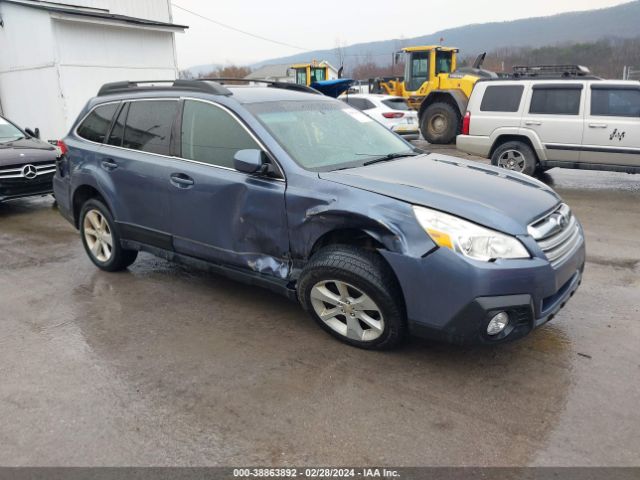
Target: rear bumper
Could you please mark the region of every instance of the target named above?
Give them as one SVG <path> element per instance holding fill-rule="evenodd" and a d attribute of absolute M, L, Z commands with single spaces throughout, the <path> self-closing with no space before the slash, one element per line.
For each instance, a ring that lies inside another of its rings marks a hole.
<path fill-rule="evenodd" d="M 393 132 L 398 134 L 402 136 L 413 135 L 419 135 L 420 132 L 417 124 L 396 124 L 390 128 Z"/>
<path fill-rule="evenodd" d="M 491 149 L 492 145 L 490 137 L 481 136 L 459 135 L 456 141 L 456 148 L 462 152 L 485 158 L 490 158 Z"/>
<path fill-rule="evenodd" d="M 563 308 L 580 285 L 585 262 L 585 246 L 584 242 L 559 267 L 554 268 L 543 258 L 486 263 L 470 261 L 446 249 L 439 249 L 424 258 L 416 259 L 392 253 L 382 252 L 399 279 L 404 296 L 410 331 L 412 335 L 457 344 L 493 344 L 511 341 L 525 336 L 535 329 L 547 323 Z M 492 337 L 486 334 L 488 323 L 499 312 L 506 312 L 510 318 L 509 325 L 502 334 Z"/>
<path fill-rule="evenodd" d="M 71 200 L 69 196 L 69 183 L 67 178 L 62 178 L 56 174 L 53 179 L 53 189 L 58 205 L 58 210 L 64 218 L 70 222 L 75 228 L 75 221 L 72 209 Z"/>

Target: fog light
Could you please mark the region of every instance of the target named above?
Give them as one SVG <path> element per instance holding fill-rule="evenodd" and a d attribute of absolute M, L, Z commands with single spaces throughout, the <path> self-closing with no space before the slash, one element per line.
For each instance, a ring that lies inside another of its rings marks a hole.
<path fill-rule="evenodd" d="M 505 330 L 509 323 L 509 315 L 505 312 L 500 312 L 492 318 L 488 325 L 487 330 L 488 335 L 495 336 L 501 333 Z"/>

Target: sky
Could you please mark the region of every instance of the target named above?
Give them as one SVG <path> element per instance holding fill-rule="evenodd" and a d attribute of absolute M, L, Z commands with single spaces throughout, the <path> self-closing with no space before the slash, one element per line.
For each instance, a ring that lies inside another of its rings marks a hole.
<path fill-rule="evenodd" d="M 207 1 L 203 0 L 172 0 L 174 23 L 190 26 L 185 34 L 177 34 L 178 63 L 181 69 L 202 64 L 223 64 L 246 65 L 268 59 L 318 49 L 333 49 L 339 44 L 345 45 L 380 40 L 416 37 L 449 28 L 471 24 L 550 15 L 565 12 L 609 7 L 627 2 L 628 0 L 494 0 L 460 0 L 448 2 L 417 0 L 400 0 L 387 10 L 382 5 L 387 2 L 323 0 L 321 9 L 318 1 L 264 0 Z M 274 43 L 239 33 L 188 13 L 178 6 L 243 31 L 278 42 Z"/>

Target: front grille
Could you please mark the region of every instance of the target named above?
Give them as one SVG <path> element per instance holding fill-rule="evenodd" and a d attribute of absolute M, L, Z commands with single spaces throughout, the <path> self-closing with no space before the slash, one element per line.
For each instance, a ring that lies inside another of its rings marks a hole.
<path fill-rule="evenodd" d="M 46 162 L 44 163 L 40 163 L 17 165 L 6 167 L 0 167 L 0 180 L 7 179 L 24 179 L 31 180 L 41 176 L 53 174 L 56 170 L 56 162 Z M 29 174 L 28 170 L 33 171 L 33 175 L 26 176 Z M 33 167 L 33 170 L 29 169 L 25 170 L 28 167 Z"/>
<path fill-rule="evenodd" d="M 560 265 L 575 252 L 582 242 L 583 238 L 579 224 L 568 205 L 562 204 L 560 207 L 548 215 L 529 226 L 529 233 L 535 239 L 542 250 L 553 267 Z"/>

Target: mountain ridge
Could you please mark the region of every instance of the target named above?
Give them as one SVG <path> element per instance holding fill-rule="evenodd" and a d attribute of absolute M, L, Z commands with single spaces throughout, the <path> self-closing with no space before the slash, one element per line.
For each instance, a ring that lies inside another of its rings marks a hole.
<path fill-rule="evenodd" d="M 430 34 L 404 39 L 392 39 L 358 43 L 342 48 L 348 70 L 362 63 L 372 61 L 381 65 L 390 64 L 392 53 L 405 46 L 414 45 L 439 44 L 442 37 L 445 44 L 459 48 L 463 57 L 469 57 L 484 52 L 490 52 L 502 48 L 534 48 L 588 42 L 592 43 L 605 38 L 633 38 L 640 37 L 640 0 L 635 0 L 618 6 L 575 12 L 568 12 L 555 15 L 514 20 L 472 24 L 441 30 Z M 306 62 L 312 60 L 326 60 L 339 67 L 340 62 L 335 48 L 321 49 L 293 55 L 268 59 L 249 65 L 254 69 L 267 64 L 276 64 Z M 196 76 L 222 68 L 219 64 L 191 66 L 183 71 Z M 549 30 L 540 36 L 540 30 Z M 519 35 L 518 39 L 514 40 L 515 33 Z"/>
<path fill-rule="evenodd" d="M 342 48 L 346 63 L 362 63 L 365 59 L 382 64 L 389 63 L 393 52 L 405 46 L 439 44 L 442 37 L 445 44 L 459 48 L 464 56 L 476 55 L 485 51 L 491 51 L 501 48 L 550 46 L 566 43 L 592 42 L 606 37 L 629 38 L 640 36 L 640 0 L 636 0 L 612 7 L 576 12 L 569 12 L 543 17 L 536 17 L 508 21 L 471 24 L 442 30 L 429 34 L 407 39 L 393 39 L 359 43 Z M 311 59 L 326 60 L 333 64 L 338 64 L 339 60 L 335 47 L 270 59 L 255 63 L 253 67 L 274 63 L 293 63 L 307 61 Z"/>

